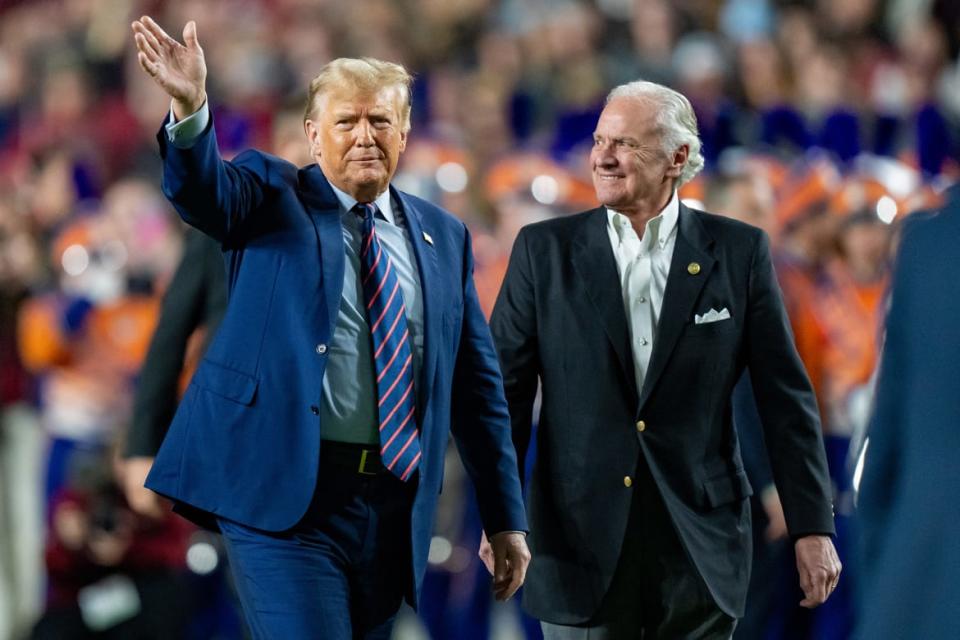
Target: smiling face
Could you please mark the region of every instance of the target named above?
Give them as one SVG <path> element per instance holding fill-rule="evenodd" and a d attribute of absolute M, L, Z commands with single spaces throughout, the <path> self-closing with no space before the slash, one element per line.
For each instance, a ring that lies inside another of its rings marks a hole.
<path fill-rule="evenodd" d="M 405 148 L 407 136 L 401 114 L 403 91 L 400 87 L 385 87 L 373 92 L 359 92 L 348 90 L 335 90 L 318 97 L 312 118 L 305 120 L 305 130 L 311 145 L 311 153 L 326 177 L 335 186 L 361 202 L 371 202 L 386 189 L 397 168 L 399 157 Z"/>
<path fill-rule="evenodd" d="M 653 100 L 621 97 L 610 100 L 601 114 L 594 133 L 594 144 L 590 156 L 593 181 L 597 197 L 603 205 L 623 213 L 649 213 L 654 216 L 669 201 L 676 181 L 679 177 L 687 158 L 688 149 L 686 145 L 680 146 L 671 157 L 663 150 L 662 133 L 656 122 L 657 106 Z"/>

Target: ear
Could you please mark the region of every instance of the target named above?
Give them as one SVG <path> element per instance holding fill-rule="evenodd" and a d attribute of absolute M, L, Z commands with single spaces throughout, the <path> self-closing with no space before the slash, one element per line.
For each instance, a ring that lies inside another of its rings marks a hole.
<path fill-rule="evenodd" d="M 304 130 L 310 145 L 310 153 L 315 156 L 320 156 L 320 150 L 318 141 L 319 135 L 319 129 L 316 123 L 309 119 L 304 122 Z"/>
<path fill-rule="evenodd" d="M 689 155 L 689 145 L 685 144 L 677 148 L 671 159 L 671 163 L 667 169 L 666 176 L 672 178 L 679 178 L 688 159 Z"/>
<path fill-rule="evenodd" d="M 404 153 L 407 142 L 408 136 L 408 131 L 402 131 L 400 134 L 399 152 Z"/>

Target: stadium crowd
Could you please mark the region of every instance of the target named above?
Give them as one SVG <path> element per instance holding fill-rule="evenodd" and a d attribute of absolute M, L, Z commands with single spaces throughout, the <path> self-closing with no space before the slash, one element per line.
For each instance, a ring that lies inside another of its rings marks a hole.
<path fill-rule="evenodd" d="M 148 12 L 168 28 L 196 19 L 210 69 L 208 90 L 221 148 L 229 155 L 254 145 L 302 165 L 310 161 L 302 128 L 305 88 L 321 64 L 337 56 L 370 56 L 401 62 L 415 74 L 413 128 L 395 184 L 461 215 L 474 234 L 477 288 L 487 314 L 492 309 L 514 238 L 522 225 L 596 206 L 586 158 L 604 95 L 614 85 L 641 77 L 670 85 L 689 97 L 697 112 L 706 160 L 705 172 L 680 192 L 686 203 L 758 225 L 769 233 L 797 344 L 817 393 L 834 486 L 839 550 L 845 566 L 854 504 L 851 457 L 867 420 L 881 339 L 891 257 L 899 223 L 913 211 L 935 206 L 960 173 L 960 4 L 947 0 L 506 0 L 0 0 L 0 637 L 139 637 L 148 628 L 163 637 L 242 637 L 222 568 L 211 565 L 217 542 L 173 515 L 158 519 L 136 514 L 124 501 L 120 454 L 140 369 L 183 244 L 184 228 L 162 196 L 156 135 L 170 104 L 137 67 L 129 21 Z M 848 569 L 831 601 L 813 613 L 799 609 L 775 490 L 759 464 L 753 479 L 758 517 L 755 595 L 737 637 L 847 638 L 852 627 L 856 572 Z M 448 472 L 421 622 L 434 638 L 490 637 L 490 598 L 475 557 L 480 524 L 462 475 Z"/>

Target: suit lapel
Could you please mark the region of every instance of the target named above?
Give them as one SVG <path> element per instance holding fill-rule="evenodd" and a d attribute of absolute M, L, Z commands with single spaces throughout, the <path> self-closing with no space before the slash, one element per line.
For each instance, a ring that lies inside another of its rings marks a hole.
<path fill-rule="evenodd" d="M 601 207 L 586 217 L 581 231 L 574 239 L 573 259 L 576 270 L 583 282 L 589 298 L 609 340 L 631 389 L 636 389 L 635 375 L 626 316 L 618 272 L 607 230 L 607 217 L 605 209 Z M 584 313 L 591 312 L 585 308 Z"/>
<path fill-rule="evenodd" d="M 680 205 L 677 235 L 651 358 L 640 397 L 638 407 L 642 408 L 662 373 L 708 277 L 715 263 L 710 247 L 713 243 L 697 216 L 684 205 Z M 699 264 L 699 273 L 691 274 L 687 269 L 693 263 Z"/>
<path fill-rule="evenodd" d="M 344 244 L 339 202 L 318 166 L 313 165 L 299 171 L 300 191 L 301 198 L 306 206 L 315 229 L 321 261 L 322 283 L 318 283 L 324 292 L 328 325 L 331 338 L 336 325 L 341 302 L 345 264 Z"/>
<path fill-rule="evenodd" d="M 423 364 L 418 383 L 418 400 L 417 405 L 421 418 L 429 400 L 429 393 L 432 388 L 437 366 L 438 348 L 442 333 L 441 320 L 442 307 L 438 300 L 443 299 L 442 294 L 437 288 L 438 278 L 438 260 L 435 248 L 425 240 L 424 233 L 434 237 L 439 237 L 433 229 L 425 228 L 422 216 L 412 201 L 399 191 L 391 187 L 391 192 L 395 200 L 402 208 L 414 254 L 417 262 L 422 293 L 424 320 L 424 349 Z"/>

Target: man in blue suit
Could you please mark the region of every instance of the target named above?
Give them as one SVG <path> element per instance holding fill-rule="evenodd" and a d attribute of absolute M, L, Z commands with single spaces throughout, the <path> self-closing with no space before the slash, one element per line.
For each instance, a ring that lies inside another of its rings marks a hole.
<path fill-rule="evenodd" d="M 895 272 L 877 389 L 875 413 L 870 428 L 858 506 L 861 530 L 861 598 L 857 637 L 872 640 L 911 638 L 932 640 L 960 638 L 960 549 L 955 538 L 960 519 L 960 473 L 956 455 L 960 452 L 960 337 L 956 324 L 960 315 L 960 293 L 955 267 L 960 229 L 960 188 L 954 187 L 948 206 L 931 216 L 917 214 L 905 224 Z"/>
<path fill-rule="evenodd" d="M 257 638 L 387 638 L 403 597 L 415 607 L 426 564 L 434 510 L 442 482 L 444 454 L 451 430 L 477 490 L 481 516 L 496 553 L 495 594 L 505 600 L 522 584 L 529 556 L 523 533 L 527 529 L 501 376 L 473 283 L 470 235 L 463 224 L 438 207 L 389 187 L 409 131 L 410 77 L 401 66 L 372 59 L 332 60 L 311 83 L 304 126 L 316 164 L 301 169 L 263 152 L 247 151 L 228 163 L 220 157 L 205 90 L 206 66 L 193 21 L 184 28 L 182 45 L 146 16 L 133 24 L 140 65 L 172 98 L 171 116 L 158 137 L 164 162 L 163 190 L 184 220 L 220 241 L 225 253 L 229 292 L 227 313 L 176 414 L 147 481 L 148 487 L 173 499 L 183 513 L 217 526 L 223 534 L 247 620 Z"/>

